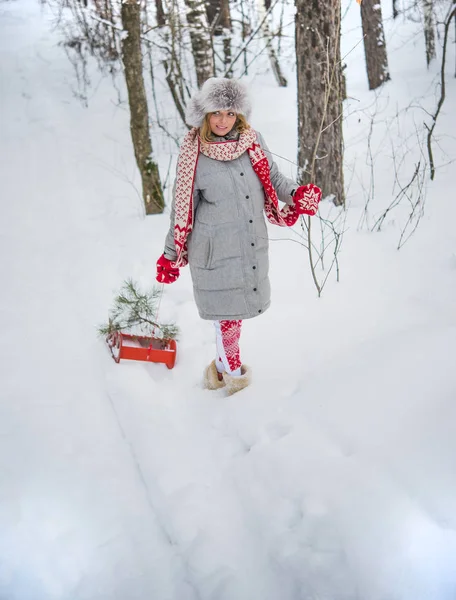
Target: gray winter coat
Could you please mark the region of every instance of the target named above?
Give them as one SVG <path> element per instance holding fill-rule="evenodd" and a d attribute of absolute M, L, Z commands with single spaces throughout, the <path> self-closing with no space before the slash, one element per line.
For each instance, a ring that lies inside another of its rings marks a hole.
<path fill-rule="evenodd" d="M 263 313 L 270 306 L 270 295 L 268 247 L 268 234 L 264 209 L 264 193 L 262 185 L 254 171 L 247 152 L 233 161 L 218 161 L 200 154 L 197 166 L 194 190 L 194 209 L 193 230 L 188 238 L 188 258 L 192 277 L 195 301 L 201 318 L 211 320 L 230 320 L 251 318 Z M 281 201 L 292 204 L 291 193 L 298 185 L 281 174 L 261 135 L 257 132 L 258 141 L 266 154 L 270 165 L 272 183 Z M 177 257 L 174 245 L 174 203 L 173 199 L 170 229 L 165 242 L 165 257 L 174 261 Z"/>

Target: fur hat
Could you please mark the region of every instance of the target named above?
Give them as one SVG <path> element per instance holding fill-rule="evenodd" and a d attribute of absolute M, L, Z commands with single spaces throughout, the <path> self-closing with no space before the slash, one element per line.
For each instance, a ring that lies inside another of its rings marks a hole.
<path fill-rule="evenodd" d="M 248 120 L 251 112 L 251 104 L 246 87 L 241 81 L 232 79 L 214 77 L 205 81 L 201 88 L 191 99 L 187 107 L 186 114 L 186 123 L 191 126 L 196 127 L 200 127 L 203 123 L 206 114 L 214 111 L 232 109 L 235 113 L 244 115 Z"/>

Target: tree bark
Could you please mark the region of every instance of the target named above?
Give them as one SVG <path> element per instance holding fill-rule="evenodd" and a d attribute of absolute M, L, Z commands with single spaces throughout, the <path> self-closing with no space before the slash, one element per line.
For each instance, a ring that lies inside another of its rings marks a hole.
<path fill-rule="evenodd" d="M 164 26 L 166 22 L 165 13 L 162 0 L 155 0 L 156 8 L 156 16 L 157 24 L 160 28 Z"/>
<path fill-rule="evenodd" d="M 223 30 L 227 29 L 231 30 L 231 18 L 229 0 L 208 0 L 206 3 L 206 11 L 209 27 L 213 29 L 213 35 L 219 36 L 223 34 Z"/>
<path fill-rule="evenodd" d="M 230 78 L 232 77 L 232 71 L 229 67 L 231 63 L 232 59 L 231 40 L 231 33 L 226 33 L 223 38 L 224 60 L 224 65 L 226 73 L 225 77 Z"/>
<path fill-rule="evenodd" d="M 152 160 L 152 146 L 149 131 L 149 122 L 147 100 L 143 76 L 140 31 L 140 4 L 135 0 L 129 0 L 122 4 L 121 13 L 123 29 L 127 33 L 122 42 L 122 54 L 130 108 L 130 128 L 136 161 L 141 175 L 142 183 L 142 190 L 146 214 L 154 214 L 163 212 L 164 202 L 159 173 L 157 164 Z"/>
<path fill-rule="evenodd" d="M 223 28 L 231 30 L 232 26 L 231 21 L 230 7 L 229 0 L 221 0 L 221 18 L 220 23 Z"/>
<path fill-rule="evenodd" d="M 164 68 L 166 80 L 175 105 L 184 125 L 185 125 L 185 110 L 186 98 L 184 94 L 185 84 L 184 86 L 183 77 L 179 64 L 179 48 L 181 44 L 179 33 L 182 29 L 179 12 L 171 4 L 168 14 L 168 27 L 160 32 L 166 46 L 170 49 L 165 55 L 162 62 Z"/>
<path fill-rule="evenodd" d="M 397 7 L 398 1 L 399 0 L 392 0 L 393 14 L 393 18 L 395 19 L 399 15 L 399 11 Z"/>
<path fill-rule="evenodd" d="M 241 19 L 241 35 L 243 46 L 246 39 L 251 33 L 251 27 L 246 17 L 245 12 L 245 4 L 242 0 L 240 3 Z M 243 53 L 244 70 L 244 74 L 248 74 L 248 68 L 247 49 L 245 46 L 242 55 Z"/>
<path fill-rule="evenodd" d="M 340 28 L 341 12 L 340 1 L 324 0 L 316 2 L 312 0 L 296 0 L 296 16 L 295 20 L 296 32 L 297 82 L 298 94 L 298 164 L 301 172 L 300 179 L 301 183 L 314 182 L 321 188 L 324 197 L 333 196 L 335 205 L 343 205 L 345 200 L 342 163 L 343 157 L 341 73 L 340 44 Z"/>
<path fill-rule="evenodd" d="M 370 90 L 376 89 L 386 81 L 390 79 L 383 26 L 381 7 L 379 0 L 363 0 L 361 4 L 362 29 L 363 31 L 367 73 Z"/>
<path fill-rule="evenodd" d="M 425 46 L 426 48 L 426 61 L 428 68 L 432 60 L 436 58 L 435 35 L 435 30 L 433 4 L 433 0 L 422 0 L 423 5 L 424 19 Z"/>
<path fill-rule="evenodd" d="M 227 70 L 231 62 L 232 53 L 231 46 L 231 37 L 232 28 L 230 7 L 229 0 L 206 0 L 206 11 L 209 27 L 213 35 L 217 37 L 222 37 L 224 61 L 224 65 L 227 77 L 232 77 L 232 72 Z"/>
<path fill-rule="evenodd" d="M 273 46 L 273 37 L 270 30 L 268 18 L 265 18 L 266 10 L 265 0 L 257 0 L 259 20 L 263 22 L 262 27 L 262 33 L 267 45 L 268 53 L 273 73 L 277 82 L 280 87 L 287 87 L 287 80 L 283 74 L 280 65 L 277 55 Z"/>
<path fill-rule="evenodd" d="M 198 87 L 200 87 L 206 80 L 214 75 L 214 64 L 212 43 L 204 0 L 184 0 L 187 7 L 187 20 L 190 30 L 190 36 L 197 80 Z"/>

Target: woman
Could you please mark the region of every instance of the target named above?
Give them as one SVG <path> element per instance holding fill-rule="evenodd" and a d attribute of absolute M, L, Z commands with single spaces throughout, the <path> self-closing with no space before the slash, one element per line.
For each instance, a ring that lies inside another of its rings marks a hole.
<path fill-rule="evenodd" d="M 166 239 L 164 253 L 157 262 L 157 282 L 173 283 L 179 275 L 179 268 L 189 263 L 196 303 L 201 318 L 214 321 L 216 332 L 216 359 L 205 369 L 204 384 L 207 389 L 217 389 L 225 386 L 228 396 L 250 384 L 251 370 L 240 361 L 239 342 L 242 320 L 263 314 L 270 304 L 270 287 L 268 275 L 268 236 L 265 215 L 270 222 L 282 226 L 292 226 L 301 214 L 315 215 L 321 196 L 321 190 L 312 184 L 300 187 L 280 173 L 261 135 L 252 129 L 248 123 L 251 107 L 246 89 L 242 83 L 233 79 L 210 78 L 190 101 L 186 117 L 187 123 L 193 127 L 186 136 L 180 149 L 174 190 L 170 229 Z M 278 199 L 286 204 L 279 208 Z"/>

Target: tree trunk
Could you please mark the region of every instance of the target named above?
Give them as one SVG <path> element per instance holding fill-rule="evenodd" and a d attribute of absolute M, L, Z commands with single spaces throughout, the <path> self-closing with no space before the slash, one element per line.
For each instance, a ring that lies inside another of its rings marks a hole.
<path fill-rule="evenodd" d="M 207 0 L 205 4 L 206 8 L 206 12 L 208 23 L 210 28 L 214 27 L 219 19 L 220 11 L 220 0 Z"/>
<path fill-rule="evenodd" d="M 224 66 L 226 74 L 225 77 L 230 78 L 232 77 L 232 70 L 229 68 L 232 61 L 231 38 L 231 34 L 229 30 L 225 30 L 223 38 L 224 62 Z"/>
<path fill-rule="evenodd" d="M 251 33 L 251 26 L 249 22 L 245 13 L 245 2 L 241 1 L 240 3 L 241 21 L 241 36 L 242 42 L 241 46 L 243 47 L 242 55 L 243 55 L 244 70 L 243 74 L 248 74 L 248 68 L 247 47 L 244 43 L 247 38 Z"/>
<path fill-rule="evenodd" d="M 257 4 L 259 20 L 263 22 L 262 27 L 262 33 L 267 45 L 268 53 L 273 73 L 277 82 L 280 87 L 287 87 L 287 80 L 281 70 L 280 64 L 277 55 L 273 46 L 273 37 L 270 30 L 268 18 L 265 18 L 266 8 L 265 0 L 258 0 Z"/>
<path fill-rule="evenodd" d="M 179 12 L 170 4 L 169 9 L 167 23 L 167 27 L 159 31 L 165 46 L 168 50 L 164 55 L 162 62 L 165 74 L 166 81 L 175 105 L 184 125 L 185 125 L 185 106 L 187 98 L 184 95 L 185 86 L 179 64 L 179 50 L 181 43 L 179 33 L 182 29 Z M 151 62 L 151 69 L 154 67 Z"/>
<path fill-rule="evenodd" d="M 381 6 L 379 0 L 363 0 L 361 4 L 361 12 L 367 72 L 370 90 L 376 89 L 386 81 L 390 79 L 388 68 L 388 63 L 382 18 Z"/>
<path fill-rule="evenodd" d="M 228 69 L 232 59 L 231 40 L 231 35 L 232 29 L 230 7 L 229 0 L 208 0 L 206 3 L 206 12 L 210 30 L 215 37 L 222 36 L 224 69 L 226 73 L 226 77 L 232 77 L 232 71 Z"/>
<path fill-rule="evenodd" d="M 200 87 L 206 80 L 214 75 L 214 65 L 212 43 L 205 7 L 204 0 L 184 0 L 187 7 L 187 20 L 190 30 L 190 36 L 195 66 L 198 87 Z"/>
<path fill-rule="evenodd" d="M 435 37 L 434 12 L 433 11 L 433 0 L 422 0 L 423 4 L 424 20 L 425 45 L 426 49 L 426 61 L 428 68 L 432 60 L 436 58 Z"/>
<path fill-rule="evenodd" d="M 231 24 L 231 20 L 230 7 L 229 0 L 221 0 L 221 16 L 220 23 L 223 28 L 231 30 L 232 25 Z"/>
<path fill-rule="evenodd" d="M 157 24 L 160 28 L 161 27 L 165 26 L 166 22 L 165 14 L 162 0 L 155 0 L 156 8 L 156 16 Z"/>
<path fill-rule="evenodd" d="M 212 29 L 214 35 L 219 36 L 223 34 L 223 30 L 227 29 L 231 30 L 231 18 L 229 0 L 208 0 L 206 3 L 206 12 L 209 28 Z"/>
<path fill-rule="evenodd" d="M 393 18 L 395 19 L 399 15 L 399 11 L 397 7 L 398 1 L 399 0 L 392 0 L 393 14 Z"/>
<path fill-rule="evenodd" d="M 335 205 L 343 205 L 345 200 L 342 163 L 343 159 L 342 114 L 340 46 L 340 28 L 341 12 L 340 1 L 327 0 L 316 2 L 312 0 L 296 0 L 296 43 L 298 106 L 298 164 L 301 172 L 300 183 L 313 182 L 322 189 L 324 197 L 333 196 Z"/>
<path fill-rule="evenodd" d="M 126 34 L 122 42 L 122 54 L 130 108 L 130 127 L 136 160 L 141 175 L 143 196 L 146 214 L 154 214 L 163 212 L 164 202 L 158 168 L 157 164 L 152 160 L 152 146 L 149 131 L 149 123 L 147 101 L 143 76 L 140 31 L 140 4 L 135 0 L 129 0 L 121 5 L 122 26 Z"/>

